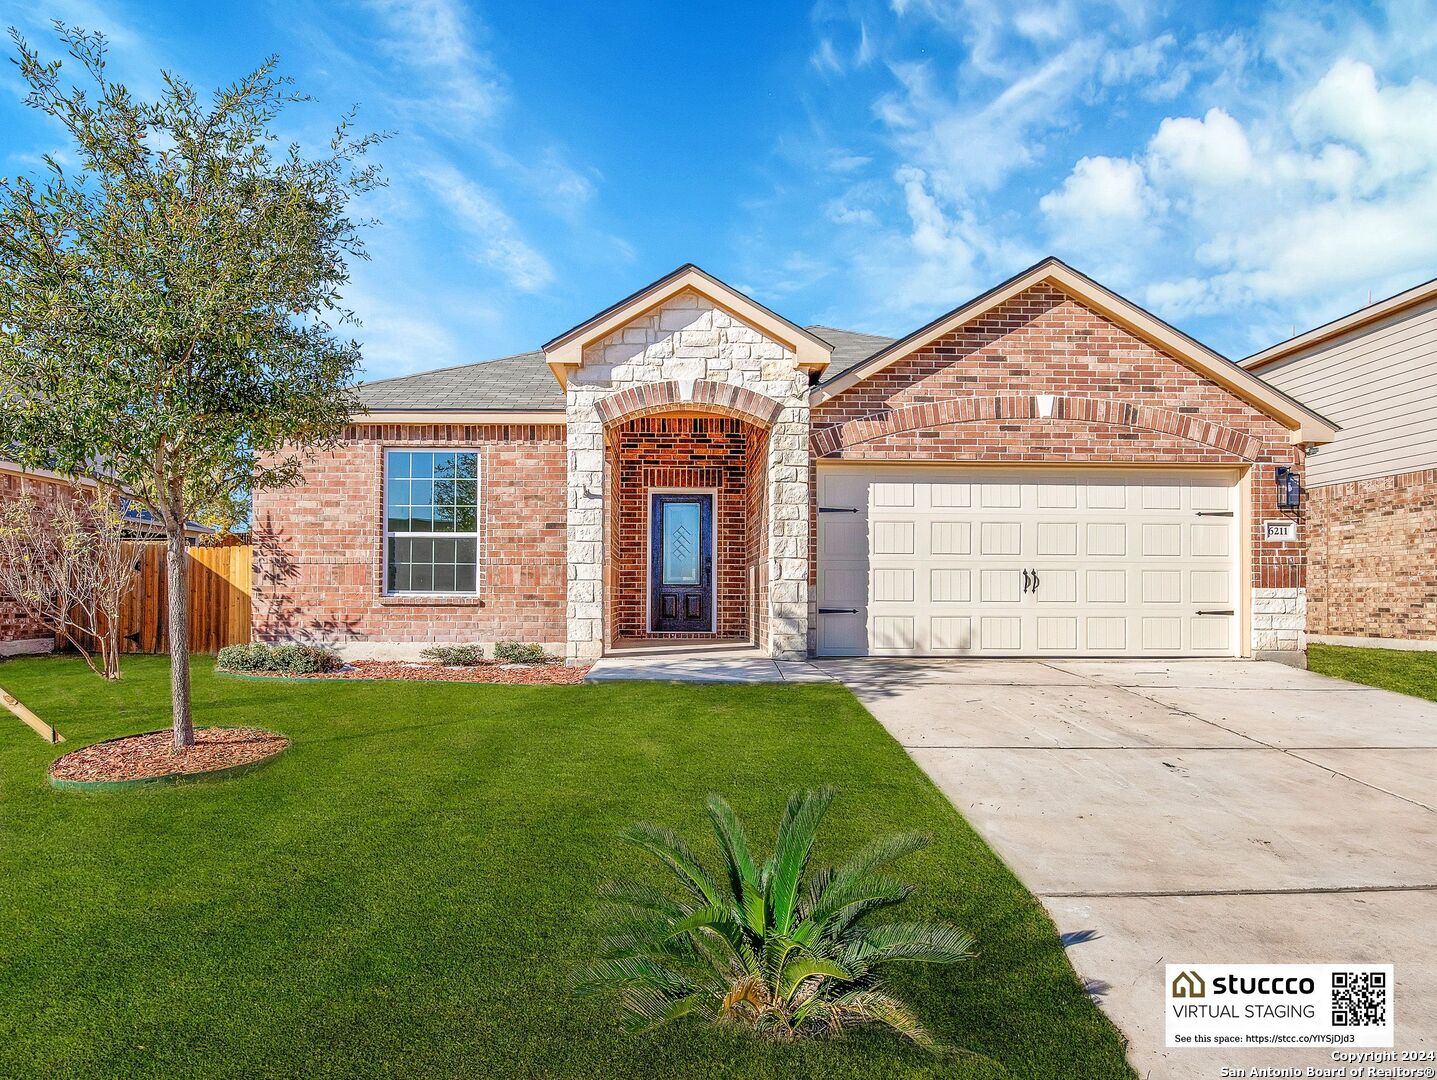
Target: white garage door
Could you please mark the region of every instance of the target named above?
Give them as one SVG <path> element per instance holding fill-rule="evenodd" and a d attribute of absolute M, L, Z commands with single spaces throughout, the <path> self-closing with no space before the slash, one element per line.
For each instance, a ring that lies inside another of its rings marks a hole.
<path fill-rule="evenodd" d="M 822 655 L 946 655 L 1231 656 L 1237 652 L 1236 474 L 1228 471 L 971 469 L 885 466 L 819 468 L 818 652 Z"/>

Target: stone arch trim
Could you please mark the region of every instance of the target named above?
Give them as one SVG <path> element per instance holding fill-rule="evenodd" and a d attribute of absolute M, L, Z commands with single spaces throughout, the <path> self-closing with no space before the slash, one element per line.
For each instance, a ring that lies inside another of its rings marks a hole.
<path fill-rule="evenodd" d="M 812 452 L 818 458 L 874 439 L 928 427 L 1006 419 L 1052 419 L 1104 424 L 1152 431 L 1207 445 L 1252 462 L 1262 454 L 1262 440 L 1255 436 L 1169 409 L 1114 400 L 1033 395 L 1025 396 L 959 398 L 874 413 L 813 431 L 811 438 Z"/>
<path fill-rule="evenodd" d="M 687 410 L 711 413 L 741 419 L 764 428 L 770 428 L 777 420 L 783 408 L 782 403 L 753 390 L 728 383 L 699 379 L 690 385 L 674 381 L 664 381 L 633 386 L 603 398 L 594 405 L 605 427 L 654 413 Z"/>

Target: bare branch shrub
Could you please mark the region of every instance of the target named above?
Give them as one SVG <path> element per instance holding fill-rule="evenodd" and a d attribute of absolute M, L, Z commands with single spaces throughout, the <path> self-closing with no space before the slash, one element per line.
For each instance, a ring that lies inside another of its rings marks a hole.
<path fill-rule="evenodd" d="M 110 680 L 119 678 L 119 619 L 121 602 L 133 576 L 132 554 L 122 538 L 124 519 L 113 495 L 62 487 L 53 498 L 38 498 L 29 490 L 0 508 L 0 591 L 9 595 L 46 626 L 77 649 L 93 671 Z M 92 655 L 98 646 L 100 661 L 98 667 Z"/>

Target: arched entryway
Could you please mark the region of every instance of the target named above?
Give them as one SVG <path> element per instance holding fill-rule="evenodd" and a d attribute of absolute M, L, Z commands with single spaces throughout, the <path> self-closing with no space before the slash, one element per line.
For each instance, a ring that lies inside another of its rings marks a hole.
<path fill-rule="evenodd" d="M 604 647 L 687 640 L 749 642 L 767 647 L 768 477 L 769 428 L 754 414 L 708 403 L 675 407 L 651 402 L 619 415 L 605 425 L 605 528 Z"/>

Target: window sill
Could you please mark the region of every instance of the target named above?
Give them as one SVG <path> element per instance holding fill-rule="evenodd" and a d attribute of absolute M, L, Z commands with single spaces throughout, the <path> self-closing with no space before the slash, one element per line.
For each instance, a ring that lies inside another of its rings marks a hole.
<path fill-rule="evenodd" d="M 483 606 L 485 600 L 477 594 L 452 593 L 454 594 L 396 593 L 394 594 L 381 594 L 376 598 L 381 606 L 448 606 L 471 607 Z"/>

